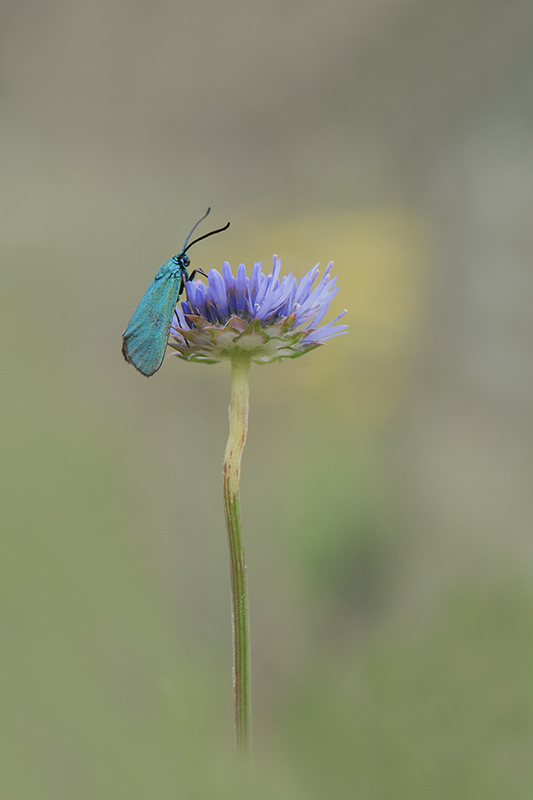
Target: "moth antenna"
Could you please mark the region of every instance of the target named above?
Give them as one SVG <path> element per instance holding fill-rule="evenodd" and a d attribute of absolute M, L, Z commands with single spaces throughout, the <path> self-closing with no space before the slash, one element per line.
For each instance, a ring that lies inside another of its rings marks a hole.
<path fill-rule="evenodd" d="M 205 213 L 195 224 L 189 233 L 185 241 L 181 252 L 184 253 L 188 242 L 190 238 L 194 231 L 200 223 L 201 222 L 208 216 L 211 210 L 211 207 L 208 207 L 207 211 Z"/>
<path fill-rule="evenodd" d="M 187 247 L 182 250 L 182 254 L 187 252 L 188 249 L 198 242 L 206 238 L 218 233 L 222 232 L 226 230 L 231 226 L 229 221 L 224 227 L 214 230 L 199 237 L 191 242 Z"/>

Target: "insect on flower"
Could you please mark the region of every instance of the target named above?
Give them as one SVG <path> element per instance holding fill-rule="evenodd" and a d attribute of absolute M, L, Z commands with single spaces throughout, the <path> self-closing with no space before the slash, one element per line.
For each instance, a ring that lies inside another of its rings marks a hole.
<path fill-rule="evenodd" d="M 212 231 L 201 236 L 189 243 L 190 238 L 200 222 L 204 220 L 211 211 L 209 207 L 205 214 L 196 222 L 186 239 L 181 251 L 162 264 L 140 302 L 123 334 L 123 342 L 122 351 L 125 359 L 148 378 L 160 369 L 164 357 L 175 307 L 178 300 L 185 288 L 186 282 L 192 280 L 198 272 L 207 277 L 201 269 L 193 270 L 189 276 L 188 270 L 190 259 L 187 252 L 192 246 L 201 240 L 225 230 L 230 226 L 229 222 L 223 227 Z"/>

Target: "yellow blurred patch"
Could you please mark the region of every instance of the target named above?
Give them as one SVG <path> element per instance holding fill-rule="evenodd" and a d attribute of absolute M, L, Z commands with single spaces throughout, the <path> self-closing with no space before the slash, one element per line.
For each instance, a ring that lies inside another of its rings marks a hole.
<path fill-rule="evenodd" d="M 330 259 L 335 262 L 333 274 L 338 276 L 339 292 L 326 319 L 331 319 L 346 307 L 348 313 L 343 321 L 349 324 L 348 334 L 330 341 L 327 345 L 296 361 L 264 367 L 272 374 L 260 376 L 261 395 L 270 403 L 277 393 L 303 391 L 313 404 L 319 404 L 325 412 L 339 414 L 356 425 L 380 425 L 391 415 L 409 386 L 411 364 L 421 338 L 427 292 L 428 265 L 430 256 L 429 230 L 423 221 L 402 210 L 379 209 L 369 212 L 349 212 L 305 216 L 258 229 L 245 250 L 257 252 L 256 259 L 273 249 L 282 259 L 282 270 L 301 276 L 318 261 L 322 271 Z M 264 271 L 270 271 L 270 256 L 262 262 Z"/>

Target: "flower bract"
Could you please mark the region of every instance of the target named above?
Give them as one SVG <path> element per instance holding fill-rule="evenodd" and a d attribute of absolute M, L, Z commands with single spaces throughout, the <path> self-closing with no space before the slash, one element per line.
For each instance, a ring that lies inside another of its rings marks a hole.
<path fill-rule="evenodd" d="M 299 281 L 290 273 L 280 279 L 281 260 L 274 255 L 272 273 L 264 275 L 261 262 L 255 263 L 251 275 L 247 276 L 245 266 L 240 264 L 234 277 L 228 262 L 223 263 L 221 275 L 215 268 L 209 271 L 207 285 L 199 280 L 187 282 L 187 299 L 177 304 L 173 318 L 168 343 L 178 356 L 186 360 L 210 363 L 232 359 L 237 349 L 247 352 L 256 363 L 263 363 L 288 358 L 296 358 L 324 343 L 329 339 L 346 332 L 347 324 L 334 324 L 347 312 L 344 311 L 328 324 L 321 323 L 338 288 L 330 274 L 333 262 L 329 263 L 320 281 L 314 286 L 319 271 L 316 265 Z"/>

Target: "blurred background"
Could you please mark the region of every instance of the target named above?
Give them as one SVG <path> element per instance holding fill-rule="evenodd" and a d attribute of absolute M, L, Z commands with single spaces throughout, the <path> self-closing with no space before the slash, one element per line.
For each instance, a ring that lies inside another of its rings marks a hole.
<path fill-rule="evenodd" d="M 529 799 L 533 793 L 533 424 L 533 269 L 533 6 L 525 0 L 329 0 L 194 0 L 4 1 L 0 71 L 3 416 L 2 462 L 0 795 L 8 800 L 113 800 L 243 798 L 370 800 Z M 219 474 L 227 433 L 230 368 L 170 360 L 148 381 L 121 359 L 121 333 L 159 265 L 180 249 L 186 234 L 208 205 L 214 208 L 205 231 L 231 221 L 230 230 L 195 247 L 192 264 L 204 269 L 262 260 L 267 272 L 274 252 L 298 275 L 333 258 L 341 289 L 328 318 L 348 308 L 349 333 L 297 361 L 252 368 L 250 432 L 244 463 L 242 498 L 252 618 L 255 774 L 245 790 L 233 768 L 229 576 Z"/>

